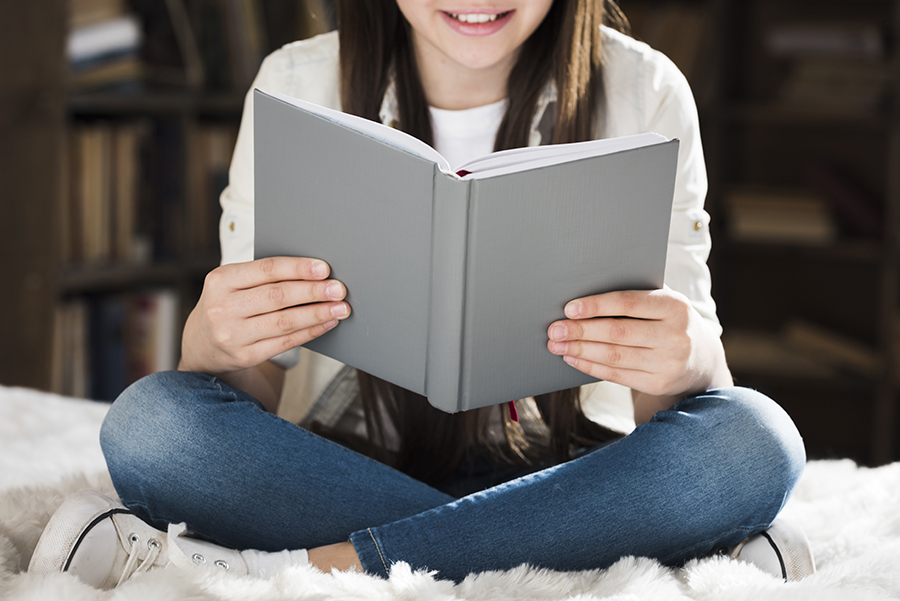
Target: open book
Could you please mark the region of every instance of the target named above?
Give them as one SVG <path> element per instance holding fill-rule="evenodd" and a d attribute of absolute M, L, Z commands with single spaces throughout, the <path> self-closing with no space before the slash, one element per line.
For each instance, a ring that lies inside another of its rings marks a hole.
<path fill-rule="evenodd" d="M 255 257 L 300 256 L 320 258 L 331 265 L 332 277 L 346 284 L 352 316 L 306 347 L 427 397 L 432 406 L 452 413 L 577 386 L 594 381 L 547 350 L 547 327 L 564 316 L 563 308 L 570 299 L 613 290 L 662 288 L 679 141 L 653 134 L 498 152 L 457 167 L 456 173 L 433 148 L 406 134 L 383 125 L 287 97 L 255 91 Z"/>

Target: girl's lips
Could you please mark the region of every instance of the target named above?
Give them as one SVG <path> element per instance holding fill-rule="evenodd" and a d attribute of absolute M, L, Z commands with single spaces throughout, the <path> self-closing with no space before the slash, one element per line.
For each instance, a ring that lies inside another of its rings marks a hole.
<path fill-rule="evenodd" d="M 455 13 L 450 11 L 441 11 L 442 17 L 447 25 L 459 34 L 470 36 L 477 36 L 490 35 L 502 29 L 509 21 L 515 11 L 513 10 L 502 12 L 469 10 L 464 12 Z M 477 22 L 493 16 L 495 20 L 487 20 L 483 22 Z"/>

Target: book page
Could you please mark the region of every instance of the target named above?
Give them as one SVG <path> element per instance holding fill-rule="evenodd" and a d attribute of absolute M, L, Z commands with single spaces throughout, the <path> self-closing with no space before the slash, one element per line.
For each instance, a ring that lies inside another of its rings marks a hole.
<path fill-rule="evenodd" d="M 441 171 L 445 173 L 450 173 L 450 163 L 432 147 L 418 139 L 404 132 L 364 118 L 334 110 L 279 93 L 270 93 L 271 96 L 292 105 L 359 132 L 376 140 L 425 159 L 437 164 Z"/>
<path fill-rule="evenodd" d="M 518 148 L 491 153 L 467 162 L 456 169 L 462 179 L 479 179 L 544 167 L 594 156 L 599 156 L 651 145 L 668 141 L 664 136 L 654 133 L 642 133 L 628 136 L 575 143 Z M 280 93 L 271 93 L 272 97 L 338 124 L 342 125 L 376 140 L 437 164 L 442 172 L 452 174 L 451 167 L 447 159 L 431 146 L 404 132 L 373 121 L 318 105 Z"/>
<path fill-rule="evenodd" d="M 544 167 L 595 156 L 600 156 L 666 142 L 666 137 L 656 133 L 643 133 L 633 135 L 574 143 L 519 148 L 492 153 L 472 160 L 458 167 L 458 171 L 468 172 L 461 179 L 478 179 Z"/>

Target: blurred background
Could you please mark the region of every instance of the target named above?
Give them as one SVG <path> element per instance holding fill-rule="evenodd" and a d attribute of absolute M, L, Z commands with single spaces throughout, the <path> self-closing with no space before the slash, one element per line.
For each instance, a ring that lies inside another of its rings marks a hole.
<path fill-rule="evenodd" d="M 330 0 L 46 0 L 0 4 L 0 191 L 5 225 L 0 236 L 0 383 L 108 401 L 137 377 L 177 365 L 183 321 L 198 297 L 205 274 L 218 264 L 218 194 L 225 187 L 244 97 L 264 55 L 284 44 L 334 28 Z M 698 104 L 710 182 L 708 203 L 715 246 L 710 262 L 728 358 L 738 383 L 770 394 L 794 416 L 812 458 L 848 457 L 871 466 L 893 461 L 900 455 L 900 413 L 895 409 L 900 378 L 900 303 L 898 299 L 900 194 L 900 109 L 897 34 L 900 23 L 900 0 L 620 0 L 635 36 L 667 54 L 688 77 Z"/>

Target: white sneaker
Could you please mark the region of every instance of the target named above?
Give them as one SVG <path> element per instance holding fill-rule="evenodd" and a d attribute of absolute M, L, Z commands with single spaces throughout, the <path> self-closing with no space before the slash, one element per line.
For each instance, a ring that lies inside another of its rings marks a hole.
<path fill-rule="evenodd" d="M 816 572 L 815 563 L 808 539 L 800 527 L 778 516 L 767 530 L 747 538 L 731 550 L 730 557 L 756 566 L 763 571 L 782 578 L 786 581 L 796 581 Z"/>
<path fill-rule="evenodd" d="M 241 552 L 184 536 L 184 524 L 170 525 L 168 532 L 163 532 L 148 525 L 120 504 L 94 491 L 82 491 L 67 498 L 50 519 L 38 542 L 28 568 L 28 572 L 41 573 L 70 572 L 87 584 L 102 589 L 114 588 L 138 573 L 171 564 L 184 566 L 199 565 L 242 574 L 248 574 L 247 564 Z"/>

